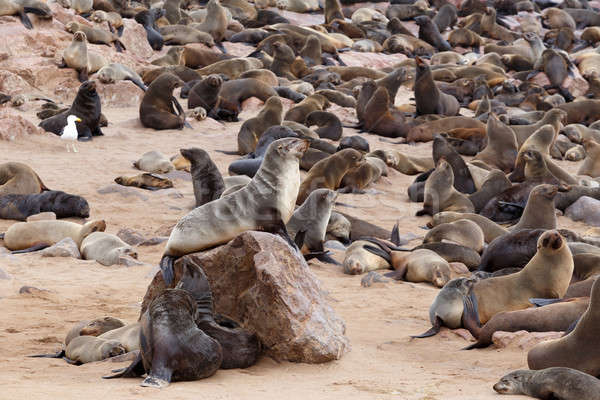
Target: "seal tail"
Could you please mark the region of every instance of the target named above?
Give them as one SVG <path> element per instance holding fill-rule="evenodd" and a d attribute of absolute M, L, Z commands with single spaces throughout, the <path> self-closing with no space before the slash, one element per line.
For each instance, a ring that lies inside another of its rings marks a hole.
<path fill-rule="evenodd" d="M 437 334 L 440 330 L 443 323 L 442 319 L 438 316 L 436 316 L 436 318 L 432 327 L 427 331 L 419 335 L 412 335 L 411 338 L 425 338 L 433 336 Z"/>
<path fill-rule="evenodd" d="M 64 349 L 56 353 L 45 354 L 41 354 L 31 355 L 27 357 L 36 358 L 63 358 L 65 355 L 65 351 Z"/>
<path fill-rule="evenodd" d="M 470 350 L 480 348 L 484 348 L 489 346 L 479 341 L 478 341 L 468 346 L 463 348 L 462 350 Z"/>
<path fill-rule="evenodd" d="M 163 279 L 167 287 L 171 286 L 173 282 L 174 278 L 174 261 L 178 258 L 164 254 L 160 262 L 160 267 L 162 274 Z"/>
<path fill-rule="evenodd" d="M 28 248 L 20 250 L 12 251 L 11 254 L 21 254 L 33 252 L 45 249 L 46 248 L 51 246 L 51 244 L 47 243 L 39 243 Z"/>
<path fill-rule="evenodd" d="M 19 17 L 23 25 L 28 29 L 33 29 L 33 26 L 31 21 L 27 15 L 25 11 L 19 13 Z"/>

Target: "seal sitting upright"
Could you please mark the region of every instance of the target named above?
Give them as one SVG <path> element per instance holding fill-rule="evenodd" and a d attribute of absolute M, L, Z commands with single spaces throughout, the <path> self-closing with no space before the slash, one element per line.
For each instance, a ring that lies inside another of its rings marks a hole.
<path fill-rule="evenodd" d="M 160 265 L 165 282 L 168 286 L 173 280 L 173 262 L 178 257 L 226 243 L 245 231 L 252 230 L 262 230 L 280 234 L 294 247 L 288 234 L 285 225 L 292 216 L 300 185 L 299 161 L 309 146 L 308 140 L 292 138 L 278 139 L 270 144 L 260 168 L 250 183 L 240 190 L 196 208 L 182 218 L 172 230 Z"/>

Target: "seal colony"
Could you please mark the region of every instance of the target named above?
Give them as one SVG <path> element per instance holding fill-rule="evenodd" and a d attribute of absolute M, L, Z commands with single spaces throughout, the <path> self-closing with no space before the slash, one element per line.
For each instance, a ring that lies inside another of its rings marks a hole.
<path fill-rule="evenodd" d="M 130 154 L 137 176 L 111 159 L 108 170 L 120 170 L 114 182 L 97 192 L 147 197 L 138 188 L 167 193 L 170 210 L 177 210 L 161 247 L 160 276 L 167 288 L 146 302 L 139 321 L 125 326 L 103 324 L 101 316 L 69 333 L 58 356 L 80 365 L 139 350 L 130 365 L 109 378 L 146 376 L 141 386 L 164 387 L 175 381 L 208 379 L 220 369 L 246 368 L 257 362 L 265 345 L 244 324 L 214 313 L 212 295 L 204 270 L 212 265 L 189 265 L 187 256 L 226 245 L 248 231 L 264 231 L 282 237 L 289 252 L 339 266 L 327 266 L 348 275 L 362 275 L 354 284 L 363 294 L 380 284 L 401 292 L 405 281 L 438 288 L 428 311 L 425 308 L 414 311 L 425 332 L 413 338 L 435 337 L 443 329 L 467 328 L 474 340 L 465 347 L 474 350 L 494 344 L 496 331 L 565 332 L 565 336 L 527 349 L 528 368 L 505 375 L 492 389 L 501 394 L 525 394 L 536 398 L 595 399 L 600 375 L 599 350 L 592 344 L 598 333 L 600 236 L 578 226 L 571 231 L 556 209 L 583 225 L 598 225 L 595 212 L 600 204 L 600 2 L 566 1 L 393 1 L 376 7 L 356 7 L 352 1 L 325 0 L 322 22 L 298 23 L 298 12 L 318 12 L 320 5 L 310 1 L 249 2 L 245 0 L 210 0 L 206 5 L 167 0 L 163 3 L 73 2 L 51 8 L 41 1 L 7 0 L 0 4 L 0 15 L 15 16 L 28 29 L 47 29 L 43 21 L 59 11 L 67 40 L 58 41 L 56 62 L 48 69 L 64 68 L 71 106 L 11 92 L 1 99 L 16 108 L 26 101 L 46 101 L 38 115 L 42 130 L 84 141 L 103 136 L 101 128 L 122 122 L 108 120 L 102 111 L 112 92 L 125 88 L 140 95 L 124 109 L 146 135 L 163 135 L 162 145 L 139 155 L 135 148 L 119 149 Z M 20 159 L 0 165 L 0 218 L 15 220 L 0 237 L 14 258 L 71 240 L 83 257 L 105 266 L 126 264 L 139 256 L 129 240 L 133 237 L 106 232 L 108 216 L 98 218 L 99 206 L 79 195 L 48 189 L 38 174 Z M 352 216 L 354 207 L 369 213 L 366 199 L 384 199 L 388 190 L 398 191 L 399 174 L 415 176 L 401 201 L 415 202 L 412 220 L 401 221 L 397 204 L 381 212 L 378 207 L 371 219 Z M 218 157 L 206 134 L 216 127 L 234 127 L 237 133 Z M 391 232 L 377 223 L 377 212 L 399 221 Z M 141 38 L 154 55 L 141 62 L 135 41 Z M 168 155 L 174 134 L 191 141 Z M 28 220 L 52 212 L 55 218 L 92 219 L 80 221 Z M 382 53 L 356 66 L 357 52 Z M 175 263 L 183 263 L 182 277 L 176 274 Z M 186 111 L 177 98 L 188 99 Z"/>

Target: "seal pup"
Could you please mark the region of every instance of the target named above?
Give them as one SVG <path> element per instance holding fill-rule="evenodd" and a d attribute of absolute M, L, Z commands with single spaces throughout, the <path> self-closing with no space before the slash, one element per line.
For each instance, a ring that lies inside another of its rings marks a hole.
<path fill-rule="evenodd" d="M 112 33 L 104 30 L 91 27 L 86 25 L 80 24 L 74 21 L 71 21 L 65 25 L 65 29 L 69 32 L 74 34 L 78 31 L 84 32 L 89 43 L 98 44 L 104 44 L 110 46 L 113 42 L 117 52 L 121 52 L 126 48 L 123 44 L 119 39 L 119 37 Z"/>
<path fill-rule="evenodd" d="M 287 234 L 285 225 L 292 216 L 300 185 L 299 160 L 308 148 L 308 141 L 294 138 L 287 138 L 274 141 L 269 146 L 259 170 L 250 183 L 241 189 L 229 195 L 194 209 L 180 220 L 172 230 L 160 264 L 165 282 L 169 284 L 173 279 L 173 261 L 178 257 L 225 243 L 246 231 L 260 229 L 272 232 L 281 233 L 291 246 L 295 247 Z"/>
<path fill-rule="evenodd" d="M 592 400 L 600 400 L 600 380 L 590 375 L 574 369 L 561 367 L 551 367 L 539 371 L 525 370 L 516 370 L 504 376 L 493 386 L 494 390 L 500 394 L 518 395 L 520 394 L 544 400 L 551 400 L 555 399 L 566 400 L 577 400 L 581 399 Z"/>
<path fill-rule="evenodd" d="M 71 217 L 88 218 L 90 210 L 88 203 L 83 197 L 69 194 L 61 191 L 45 191 L 39 194 L 7 194 L 0 196 L 0 218 L 24 221 L 30 216 L 44 212 L 53 212 L 57 218 L 67 218 Z"/>
<path fill-rule="evenodd" d="M 600 351 L 594 341 L 598 335 L 600 327 L 599 321 L 600 309 L 600 283 L 597 279 L 592 286 L 589 306 L 578 322 L 573 331 L 559 339 L 542 342 L 531 349 L 527 356 L 528 365 L 530 369 L 538 370 L 550 367 L 569 367 L 594 376 L 600 375 Z"/>
<path fill-rule="evenodd" d="M 513 274 L 486 279 L 478 282 L 474 285 L 468 297 L 465 297 L 463 320 L 463 326 L 477 336 L 482 324 L 486 323 L 496 314 L 502 311 L 509 311 L 527 308 L 531 305 L 529 298 L 561 298 L 566 292 L 574 267 L 573 258 L 565 239 L 555 230 L 550 230 L 542 234 L 538 240 L 536 254 L 521 271 Z"/>
<path fill-rule="evenodd" d="M 46 131 L 51 132 L 57 135 L 60 135 L 64 126 L 67 125 L 67 119 L 69 115 L 74 115 L 81 119 L 81 122 L 76 124 L 79 140 L 91 140 L 92 136 L 102 136 L 103 134 L 100 127 L 101 123 L 101 102 L 96 89 L 96 83 L 93 81 L 85 81 L 79 88 L 76 96 L 70 108 L 67 110 L 40 122 L 39 126 Z"/>
<path fill-rule="evenodd" d="M 416 213 L 417 216 L 425 215 L 427 214 L 432 216 L 441 211 L 474 212 L 474 206 L 467 197 L 454 188 L 454 176 L 451 165 L 445 159 L 441 159 L 434 171 L 429 177 L 425 183 L 423 208 Z"/>
<path fill-rule="evenodd" d="M 138 187 L 143 189 L 155 191 L 160 189 L 171 188 L 173 187 L 173 182 L 169 179 L 163 176 L 157 174 L 151 173 L 143 173 L 138 175 L 132 176 L 120 176 L 114 179 L 114 182 L 120 185 L 127 186 Z"/>
<path fill-rule="evenodd" d="M 143 82 L 141 77 L 134 71 L 128 67 L 122 64 L 116 63 L 112 63 L 103 67 L 98 71 L 96 75 L 99 81 L 105 84 L 112 84 L 122 80 L 129 80 L 145 92 L 147 89 L 146 85 Z"/>
<path fill-rule="evenodd" d="M 73 222 L 53 220 L 46 220 L 44 221 L 20 222 L 10 226 L 4 235 L 4 245 L 10 250 L 17 251 L 20 253 L 29 252 L 43 249 L 57 243 L 64 238 L 69 237 L 80 247 L 83 240 L 87 235 L 98 231 L 102 232 L 106 229 L 106 224 L 104 220 L 94 220 L 82 225 Z"/>
<path fill-rule="evenodd" d="M 196 201 L 196 208 L 217 199 L 220 198 L 225 189 L 225 184 L 222 176 L 218 169 L 206 151 L 195 147 L 187 149 L 180 149 L 181 155 L 190 161 L 193 187 Z"/>
<path fill-rule="evenodd" d="M 185 114 L 182 107 L 172 93 L 175 88 L 183 86 L 184 82 L 175 75 L 168 73 L 164 73 L 152 82 L 143 96 L 139 109 L 140 121 L 146 127 L 159 130 L 166 129 L 183 129 L 185 122 Z"/>
<path fill-rule="evenodd" d="M 600 144 L 592 139 L 584 140 L 585 153 L 586 152 L 585 158 L 578 171 L 576 175 L 585 175 L 590 177 L 595 178 L 600 176 Z"/>
<path fill-rule="evenodd" d="M 133 163 L 134 167 L 143 171 L 154 173 L 163 173 L 165 174 L 170 172 L 175 168 L 171 162 L 165 155 L 158 151 L 151 151 L 143 154 L 141 158 Z"/>
<path fill-rule="evenodd" d="M 352 149 L 344 149 L 318 162 L 312 167 L 300 186 L 296 204 L 301 205 L 308 197 L 312 191 L 321 188 L 327 188 L 333 190 L 338 189 L 345 174 L 351 169 L 359 165 L 363 158 L 362 154 L 356 150 Z"/>
<path fill-rule="evenodd" d="M 89 260 L 94 260 L 105 266 L 120 264 L 128 265 L 128 256 L 137 260 L 137 254 L 131 246 L 121 240 L 118 236 L 102 232 L 92 232 L 84 238 L 80 245 L 80 250 L 84 259 Z"/>
<path fill-rule="evenodd" d="M 99 54 L 87 50 L 87 38 L 85 32 L 77 31 L 74 35 L 71 43 L 63 52 L 62 61 L 58 68 L 66 68 L 66 67 L 75 69 L 78 74 L 79 81 L 83 83 L 88 80 L 88 75 L 98 71 L 101 68 L 109 63 Z"/>
<path fill-rule="evenodd" d="M 254 151 L 263 133 L 269 128 L 276 125 L 281 125 L 283 110 L 283 104 L 278 96 L 274 96 L 268 98 L 263 107 L 256 117 L 248 119 L 243 123 L 237 136 L 238 148 L 238 153 L 241 155 L 247 154 Z"/>

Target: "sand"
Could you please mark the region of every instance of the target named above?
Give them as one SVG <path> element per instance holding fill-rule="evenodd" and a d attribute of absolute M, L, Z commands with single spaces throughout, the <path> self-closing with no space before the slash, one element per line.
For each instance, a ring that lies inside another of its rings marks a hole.
<path fill-rule="evenodd" d="M 128 364 L 106 361 L 74 367 L 59 359 L 26 358 L 32 354 L 56 351 L 71 325 L 81 320 L 110 315 L 132 322 L 137 319 L 141 300 L 155 272 L 165 243 L 159 245 L 138 247 L 139 259 L 146 265 L 129 267 L 119 266 L 104 267 L 95 262 L 65 258 L 43 258 L 38 255 L 0 255 L 0 268 L 11 276 L 0 280 L 0 361 L 2 367 L 0 382 L 3 399 L 44 398 L 79 399 L 83 395 L 89 398 L 150 399 L 168 397 L 172 399 L 202 398 L 217 399 L 340 399 L 497 399 L 492 386 L 502 375 L 514 369 L 526 367 L 526 350 L 514 346 L 468 351 L 459 350 L 469 344 L 469 334 L 462 330 L 453 332 L 444 328 L 439 335 L 428 339 L 410 339 L 409 335 L 423 332 L 429 328 L 428 309 L 438 290 L 430 285 L 395 282 L 364 288 L 360 285 L 361 276 L 344 276 L 340 266 L 311 261 L 310 266 L 321 281 L 331 304 L 345 321 L 352 349 L 339 360 L 320 365 L 279 362 L 264 356 L 255 366 L 245 370 L 218 371 L 213 377 L 199 381 L 175 383 L 163 391 L 139 387 L 140 379 L 101 380 L 101 376 Z M 180 148 L 198 146 L 207 150 L 222 172 L 235 157 L 214 150 L 235 150 L 235 138 L 241 122 L 224 125 L 211 120 L 190 121 L 193 128 L 180 131 L 154 131 L 142 128 L 137 118 L 137 108 L 103 109 L 110 122 L 103 137 L 77 145 L 79 153 L 68 153 L 63 142 L 53 135 L 32 135 L 13 142 L 0 142 L 2 161 L 22 161 L 34 168 L 48 187 L 84 196 L 91 205 L 91 218 L 106 219 L 108 233 L 116 233 L 122 228 L 131 228 L 150 236 L 167 235 L 178 219 L 193 207 L 194 199 L 191 180 L 175 179 L 175 188 L 153 192 L 135 188 L 127 198 L 121 193 L 99 194 L 98 189 L 112 185 L 116 176 L 137 174 L 131 163 L 148 150 L 159 150 L 169 156 L 176 154 Z M 430 218 L 413 216 L 421 205 L 407 202 L 406 188 L 415 178 L 391 171 L 373 186 L 371 195 L 340 195 L 338 201 L 351 206 L 338 209 L 390 229 L 398 219 L 401 233 L 425 234 L 421 228 Z M 431 143 L 414 146 L 390 144 L 376 136 L 364 134 L 373 149 L 392 148 L 418 155 L 431 154 Z M 583 232 L 586 226 L 560 216 L 559 226 Z M 33 294 L 19 294 L 19 289 L 26 285 L 41 289 Z M 14 221 L 0 220 L 0 232 L 5 231 Z M 21 113 L 32 122 L 38 123 L 33 111 Z M 577 164 L 558 162 L 573 173 Z M 242 120 L 257 111 L 241 113 Z M 344 256 L 337 251 L 336 257 L 340 262 Z M 345 136 L 356 132 L 345 128 Z"/>

